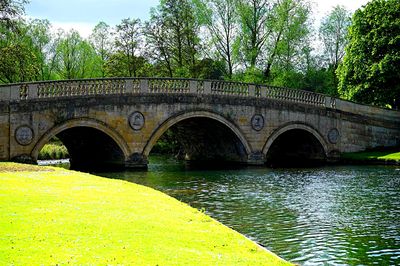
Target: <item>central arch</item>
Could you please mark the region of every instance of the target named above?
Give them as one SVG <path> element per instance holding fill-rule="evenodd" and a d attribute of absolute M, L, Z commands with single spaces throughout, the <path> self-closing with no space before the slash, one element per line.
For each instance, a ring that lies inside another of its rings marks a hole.
<path fill-rule="evenodd" d="M 328 147 L 326 141 L 318 131 L 311 126 L 301 122 L 293 122 L 295 123 L 286 124 L 274 131 L 268 139 L 263 149 L 263 153 L 266 159 L 266 163 L 272 166 L 305 166 L 318 163 L 325 162 L 328 154 Z"/>
<path fill-rule="evenodd" d="M 68 149 L 71 157 L 71 168 L 79 170 L 90 170 L 112 166 L 123 167 L 130 153 L 128 146 L 124 140 L 119 134 L 102 122 L 94 119 L 73 119 L 65 122 L 52 128 L 45 133 L 35 145 L 31 153 L 31 157 L 36 161 L 39 153 L 43 146 L 47 143 L 54 137 L 58 137 Z"/>
<path fill-rule="evenodd" d="M 232 122 L 228 120 L 219 114 L 207 111 L 192 111 L 190 112 L 182 113 L 175 115 L 171 117 L 165 121 L 155 129 L 146 145 L 144 149 L 143 154 L 147 159 L 153 147 L 160 138 L 166 131 L 174 126 L 190 121 L 202 121 L 203 125 L 209 120 L 211 126 L 212 124 L 216 125 L 220 128 L 223 128 L 228 134 L 232 134 L 240 143 L 243 147 L 245 154 L 246 159 L 241 161 L 244 163 L 250 153 L 251 155 L 251 148 L 248 142 L 238 127 Z M 212 134 L 212 132 L 209 133 Z"/>

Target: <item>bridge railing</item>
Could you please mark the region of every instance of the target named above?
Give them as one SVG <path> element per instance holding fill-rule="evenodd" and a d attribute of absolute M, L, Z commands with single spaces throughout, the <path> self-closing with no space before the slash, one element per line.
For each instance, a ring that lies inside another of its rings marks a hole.
<path fill-rule="evenodd" d="M 40 99 L 70 97 L 77 97 L 95 95 L 113 95 L 147 93 L 154 94 L 162 93 L 169 94 L 173 93 L 188 94 L 215 95 L 222 95 L 240 97 L 253 97 L 261 99 L 268 99 L 292 102 L 324 107 L 336 108 L 336 99 L 321 94 L 300 90 L 246 83 L 215 80 L 204 80 L 171 78 L 106 78 L 102 79 L 63 80 L 59 81 L 47 81 L 4 85 L 0 85 L 0 101 L 24 101 L 34 99 Z"/>

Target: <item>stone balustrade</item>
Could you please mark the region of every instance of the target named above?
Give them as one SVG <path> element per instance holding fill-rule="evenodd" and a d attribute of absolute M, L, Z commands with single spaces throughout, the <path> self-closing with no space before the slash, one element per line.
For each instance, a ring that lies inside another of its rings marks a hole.
<path fill-rule="evenodd" d="M 253 97 L 292 102 L 316 106 L 334 108 L 336 107 L 336 99 L 320 94 L 301 90 L 270 86 L 238 82 L 232 82 L 216 80 L 204 80 L 171 78 L 106 78 L 102 79 L 63 80 L 59 81 L 46 81 L 27 83 L 0 85 L 0 101 L 24 101 L 34 99 L 41 99 L 67 97 L 77 97 L 95 95 L 114 95 L 127 94 L 150 93 L 166 93 L 218 95 L 222 95 L 240 97 Z"/>

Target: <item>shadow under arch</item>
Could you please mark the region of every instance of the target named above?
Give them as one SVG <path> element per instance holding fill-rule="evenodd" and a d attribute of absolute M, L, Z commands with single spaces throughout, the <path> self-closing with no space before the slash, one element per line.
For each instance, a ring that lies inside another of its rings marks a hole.
<path fill-rule="evenodd" d="M 322 135 L 314 128 L 312 126 L 302 122 L 291 122 L 293 123 L 286 124 L 274 131 L 268 139 L 262 151 L 266 159 L 266 163 L 270 166 L 307 166 L 326 162 L 328 153 L 328 147 L 326 142 Z"/>
<path fill-rule="evenodd" d="M 72 140 L 65 142 L 68 138 L 65 132 L 74 133 L 69 139 L 73 138 L 78 139 L 82 137 L 83 141 L 88 141 L 92 142 L 90 147 L 95 149 L 99 147 L 98 151 L 106 152 L 111 150 L 116 153 L 115 158 L 117 159 L 114 163 L 122 168 L 130 154 L 130 149 L 122 136 L 121 136 L 103 122 L 94 119 L 83 118 L 79 119 L 73 119 L 66 121 L 63 123 L 55 126 L 46 132 L 35 145 L 31 153 L 31 157 L 37 162 L 38 155 L 43 146 L 56 136 L 60 138 L 69 151 L 72 159 L 73 160 L 74 151 L 71 155 L 71 149 L 79 150 L 79 147 L 72 147 L 83 143 L 74 144 Z M 87 155 L 99 156 L 95 150 L 91 151 L 87 150 L 83 152 Z M 74 168 L 71 161 L 71 168 L 81 170 L 86 170 L 84 164 Z M 108 144 L 108 150 L 104 149 L 104 145 Z M 102 156 L 112 158 L 107 153 Z M 103 151 L 99 148 L 103 147 Z"/>
<path fill-rule="evenodd" d="M 143 154 L 147 159 L 153 147 L 164 133 L 169 129 L 182 122 L 193 120 L 199 120 L 201 119 L 209 121 L 211 124 L 213 123 L 221 125 L 226 129 L 227 133 L 232 133 L 237 139 L 243 147 L 244 152 L 246 153 L 245 156 L 246 157 L 242 162 L 247 161 L 247 157 L 251 152 L 251 147 L 241 131 L 236 125 L 219 114 L 208 111 L 191 111 L 189 112 L 181 113 L 173 116 L 164 121 L 161 125 L 156 128 L 152 134 L 144 149 Z"/>

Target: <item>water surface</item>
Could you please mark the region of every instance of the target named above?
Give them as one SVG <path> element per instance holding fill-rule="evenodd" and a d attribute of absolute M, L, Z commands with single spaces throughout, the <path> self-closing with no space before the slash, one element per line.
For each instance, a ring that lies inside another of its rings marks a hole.
<path fill-rule="evenodd" d="M 370 166 L 342 166 L 307 169 L 279 169 L 257 168 L 237 170 L 193 171 L 186 170 L 184 165 L 173 160 L 157 157 L 151 159 L 148 172 L 105 173 L 100 175 L 126 180 L 158 189 L 198 209 L 204 209 L 206 213 L 228 226 L 244 234 L 285 259 L 301 265 L 400 265 L 400 167 Z"/>

